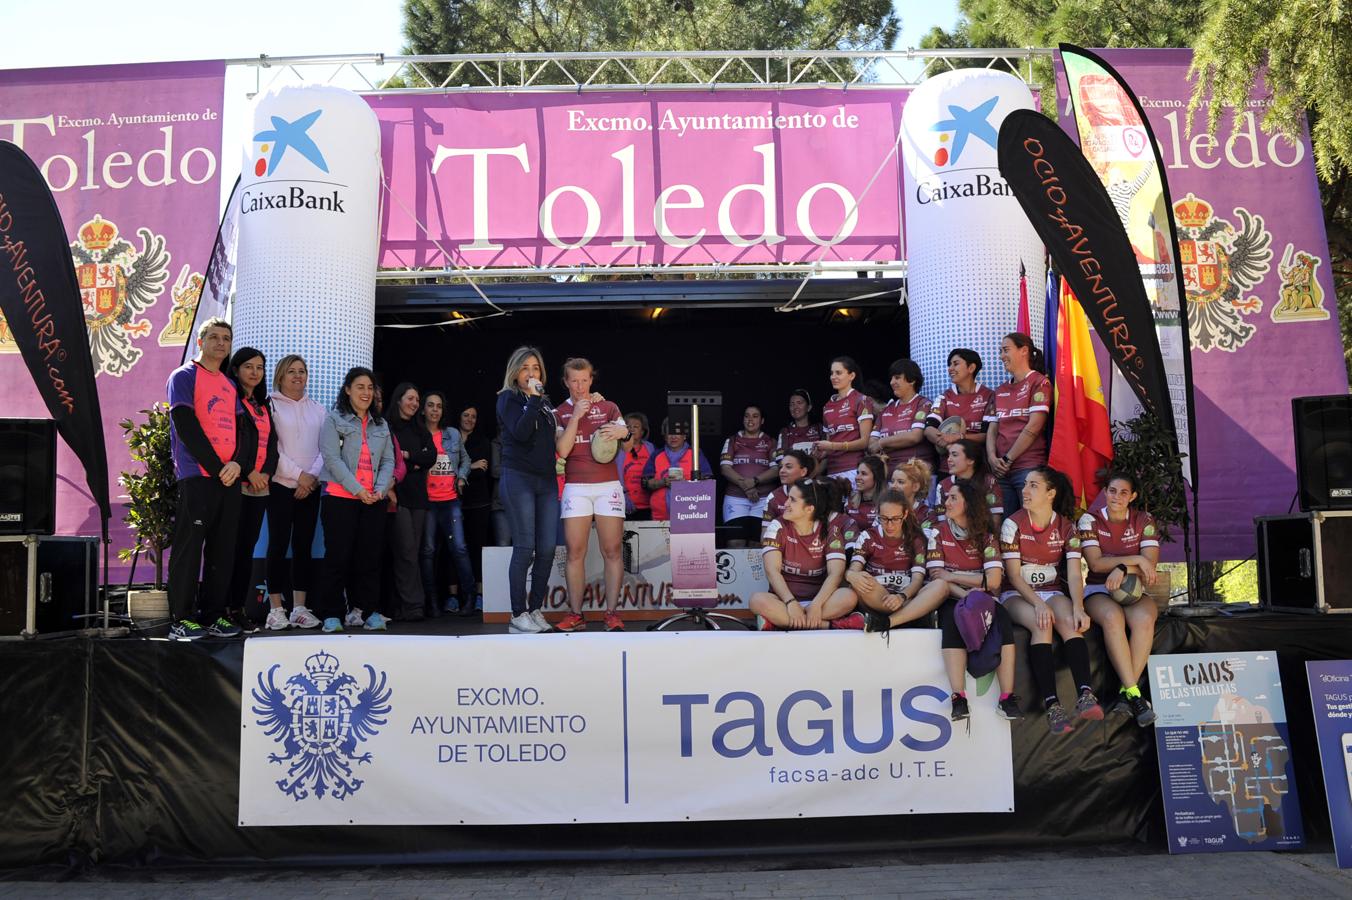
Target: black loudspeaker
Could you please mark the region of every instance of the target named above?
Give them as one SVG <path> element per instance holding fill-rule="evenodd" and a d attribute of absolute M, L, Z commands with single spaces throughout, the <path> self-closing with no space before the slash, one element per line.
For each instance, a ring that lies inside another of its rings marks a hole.
<path fill-rule="evenodd" d="M 37 560 L 37 629 L 40 634 L 83 628 L 96 624 L 84 618 L 98 609 L 100 546 L 98 537 L 74 536 L 57 536 L 39 538 Z M 26 547 L 19 541 L 0 542 L 0 635 L 17 635 L 23 630 L 26 610 Z"/>
<path fill-rule="evenodd" d="M 1302 515 L 1260 517 L 1256 519 L 1259 590 L 1261 606 L 1277 610 L 1328 613 L 1352 613 L 1352 512 L 1321 512 Z"/>
<path fill-rule="evenodd" d="M 0 535 L 40 534 L 49 536 L 55 532 L 56 504 L 56 428 L 53 420 L 0 418 Z"/>
<path fill-rule="evenodd" d="M 1292 407 L 1300 508 L 1305 511 L 1328 510 L 1352 510 L 1352 395 L 1342 395 L 1293 398 Z"/>

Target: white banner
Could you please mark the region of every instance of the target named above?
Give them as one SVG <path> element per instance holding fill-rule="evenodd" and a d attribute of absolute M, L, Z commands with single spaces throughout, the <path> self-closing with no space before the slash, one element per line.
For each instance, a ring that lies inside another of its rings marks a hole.
<path fill-rule="evenodd" d="M 668 526 L 667 522 L 626 522 L 624 537 L 625 569 L 620 598 L 620 610 L 649 610 L 666 609 L 674 611 L 671 560 Z M 760 546 L 755 548 L 715 550 L 714 559 L 720 610 L 747 609 L 751 593 L 768 590 Z M 510 614 L 510 593 L 508 575 L 512 547 L 485 547 L 483 551 L 484 609 L 486 614 Z M 604 569 L 594 529 L 591 534 L 585 564 L 584 610 L 604 610 Z M 560 545 L 556 552 L 544 605 L 546 612 L 565 611 L 568 605 L 565 577 L 566 549 Z"/>
<path fill-rule="evenodd" d="M 995 715 L 996 690 L 972 696 L 970 728 L 951 724 L 937 631 L 895 631 L 888 642 L 858 633 L 689 633 L 442 637 L 312 635 L 247 641 L 243 679 L 239 824 L 243 826 L 371 824 L 520 824 L 751 819 L 954 812 L 1013 812 L 1010 726 Z"/>

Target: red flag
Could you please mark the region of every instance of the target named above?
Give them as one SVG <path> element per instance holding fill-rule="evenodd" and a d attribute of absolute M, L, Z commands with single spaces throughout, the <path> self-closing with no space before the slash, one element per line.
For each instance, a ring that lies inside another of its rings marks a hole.
<path fill-rule="evenodd" d="M 1085 314 L 1067 282 L 1062 280 L 1058 318 L 1055 384 L 1054 426 L 1050 448 L 1050 465 L 1066 474 L 1073 484 L 1078 508 L 1087 508 L 1097 496 L 1101 488 L 1099 472 L 1107 467 L 1113 456 L 1112 435 L 1101 380 Z"/>
<path fill-rule="evenodd" d="M 1029 307 L 1029 300 L 1027 288 L 1026 269 L 1021 260 L 1020 265 L 1019 288 L 1019 305 L 1015 330 L 1017 332 L 1031 337 L 1031 325 Z"/>

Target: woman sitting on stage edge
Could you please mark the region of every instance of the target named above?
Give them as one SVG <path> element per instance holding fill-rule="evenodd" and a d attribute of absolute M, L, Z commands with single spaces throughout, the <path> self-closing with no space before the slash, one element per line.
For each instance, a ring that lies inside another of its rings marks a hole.
<path fill-rule="evenodd" d="M 1014 622 L 1030 631 L 1029 663 L 1039 695 L 1047 711 L 1048 725 L 1053 734 L 1069 733 L 1074 728 L 1057 696 L 1052 642 L 1054 633 L 1060 636 L 1078 694 L 1075 710 L 1079 719 L 1100 720 L 1104 715 L 1090 684 L 1090 666 L 1087 646 L 1082 636 L 1091 623 L 1084 609 L 1080 541 L 1073 519 L 1073 489 L 1066 475 L 1046 465 L 1029 470 L 1023 485 L 1023 507 L 1006 518 L 1001 529 L 1001 547 L 1010 588 L 1000 597 Z"/>
<path fill-rule="evenodd" d="M 921 590 L 925 577 L 925 540 L 919 524 L 906 500 L 898 491 L 888 490 L 879 497 L 876 519 L 860 536 L 845 576 L 848 586 L 865 608 L 865 619 L 875 619 L 875 625 L 871 630 L 886 630 L 887 617 L 912 601 Z"/>
<path fill-rule="evenodd" d="M 1083 602 L 1091 620 L 1102 628 L 1107 654 L 1121 682 L 1120 697 L 1109 711 L 1130 713 L 1141 728 L 1151 724 L 1158 718 L 1138 686 L 1151 653 L 1158 608 L 1151 598 L 1144 595 L 1143 586 L 1155 584 L 1159 549 L 1158 529 L 1150 513 L 1130 507 L 1137 497 L 1133 477 L 1123 473 L 1110 473 L 1105 490 L 1106 506 L 1095 514 L 1086 513 L 1079 521 L 1080 544 L 1089 569 Z M 1119 601 L 1115 596 L 1129 575 L 1138 580 L 1135 596 L 1127 592 Z"/>
<path fill-rule="evenodd" d="M 831 533 L 826 521 L 829 502 L 826 485 L 818 481 L 806 479 L 789 486 L 787 504 L 782 515 L 767 526 L 763 540 L 763 559 L 770 592 L 755 592 L 748 605 L 758 617 L 759 630 L 795 630 L 828 628 L 832 620 L 852 614 L 856 601 L 852 591 L 838 591 L 846 564 L 843 539 Z"/>

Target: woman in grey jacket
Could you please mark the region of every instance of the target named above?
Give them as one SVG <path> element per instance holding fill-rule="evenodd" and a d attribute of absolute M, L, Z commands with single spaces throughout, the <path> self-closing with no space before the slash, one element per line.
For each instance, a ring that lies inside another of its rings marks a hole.
<path fill-rule="evenodd" d="M 475 580 L 465 535 L 461 500 L 469 473 L 470 459 L 464 448 L 458 427 L 454 425 L 443 427 L 442 422 L 447 406 L 445 396 L 439 391 L 429 391 L 424 398 L 422 415 L 424 424 L 431 436 L 435 446 L 436 460 L 427 473 L 426 486 L 429 513 L 420 556 L 424 593 L 432 603 L 437 603 L 442 595 L 437 589 L 435 574 L 435 558 L 438 542 L 447 540 L 457 577 L 459 601 L 447 600 L 445 606 L 448 612 L 457 608 L 467 616 L 475 611 Z"/>
<path fill-rule="evenodd" d="M 378 611 L 363 619 L 361 604 L 376 604 L 379 598 L 380 556 L 384 544 L 386 520 L 384 499 L 392 483 L 395 461 L 389 426 L 374 408 L 375 386 L 371 370 L 356 366 L 348 372 L 334 406 L 320 430 L 319 444 L 324 463 L 325 492 L 320 510 L 326 551 L 320 569 L 318 610 L 325 634 L 343 630 L 344 625 L 384 631 L 388 622 Z"/>

